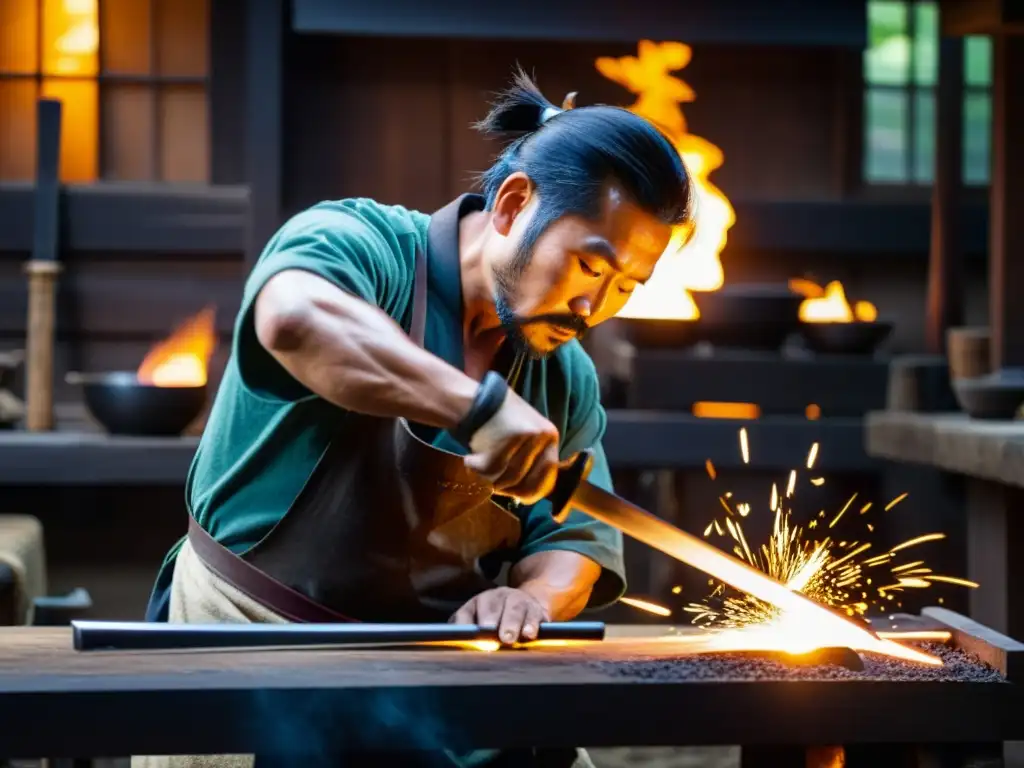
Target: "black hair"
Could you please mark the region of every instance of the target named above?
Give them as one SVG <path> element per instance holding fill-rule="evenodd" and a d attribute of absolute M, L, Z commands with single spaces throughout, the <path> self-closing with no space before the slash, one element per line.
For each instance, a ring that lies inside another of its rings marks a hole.
<path fill-rule="evenodd" d="M 474 126 L 485 135 L 513 140 L 480 179 L 488 210 L 492 209 L 498 190 L 511 173 L 521 171 L 529 177 L 539 195 L 539 210 L 524 235 L 516 268 L 523 269 L 535 242 L 552 222 L 569 213 L 595 220 L 601 214 L 602 193 L 608 183 L 615 183 L 642 209 L 669 225 L 690 224 L 694 216 L 694 198 L 691 180 L 679 154 L 664 134 L 651 122 L 623 108 L 603 105 L 586 106 L 561 112 L 546 99 L 532 79 L 520 67 L 515 74 L 512 86 L 500 94 L 486 117 Z"/>

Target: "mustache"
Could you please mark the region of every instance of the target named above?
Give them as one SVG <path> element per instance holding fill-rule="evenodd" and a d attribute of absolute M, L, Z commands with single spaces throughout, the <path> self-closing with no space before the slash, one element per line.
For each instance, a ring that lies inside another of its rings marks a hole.
<path fill-rule="evenodd" d="M 589 326 L 585 318 L 572 314 L 551 313 L 525 317 L 517 317 L 514 321 L 521 327 L 533 325 L 548 325 L 571 332 L 577 336 L 582 336 L 589 330 Z"/>

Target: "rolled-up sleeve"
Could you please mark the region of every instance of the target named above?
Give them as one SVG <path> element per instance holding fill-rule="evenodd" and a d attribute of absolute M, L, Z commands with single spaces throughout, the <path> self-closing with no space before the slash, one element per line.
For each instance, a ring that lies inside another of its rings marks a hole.
<path fill-rule="evenodd" d="M 293 400 L 309 396 L 310 392 L 290 375 L 261 345 L 256 336 L 254 317 L 256 297 L 271 278 L 284 271 L 299 270 L 315 274 L 347 292 L 390 312 L 394 309 L 394 296 L 408 278 L 402 264 L 395 256 L 378 231 L 353 212 L 336 207 L 318 206 L 301 213 L 286 222 L 270 242 L 247 279 L 235 330 L 233 352 L 242 384 L 251 394 L 264 399 Z"/>

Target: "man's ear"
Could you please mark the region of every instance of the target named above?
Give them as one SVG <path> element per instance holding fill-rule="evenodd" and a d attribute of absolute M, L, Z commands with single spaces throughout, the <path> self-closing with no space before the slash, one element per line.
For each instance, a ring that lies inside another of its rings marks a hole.
<path fill-rule="evenodd" d="M 508 236 L 515 220 L 526 207 L 533 195 L 533 186 L 528 176 L 520 170 L 506 177 L 495 198 L 491 220 L 493 226 L 497 232 L 503 236 Z"/>

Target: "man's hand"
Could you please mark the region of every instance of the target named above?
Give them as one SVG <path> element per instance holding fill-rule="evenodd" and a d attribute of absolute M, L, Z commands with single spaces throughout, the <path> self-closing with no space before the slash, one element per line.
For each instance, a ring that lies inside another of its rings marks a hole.
<path fill-rule="evenodd" d="M 533 504 L 550 494 L 556 481 L 559 468 L 559 434 L 555 426 L 513 391 L 509 390 L 501 407 L 471 438 L 470 453 L 465 459 L 466 466 L 489 480 L 500 493 L 513 497 L 526 504 Z"/>
<path fill-rule="evenodd" d="M 474 624 L 490 627 L 495 625 L 498 629 L 498 637 L 501 644 L 509 645 L 519 642 L 528 642 L 536 639 L 540 623 L 551 620 L 549 609 L 536 597 L 525 590 L 506 587 L 500 587 L 477 594 L 452 616 L 449 623 L 462 624 Z"/>

